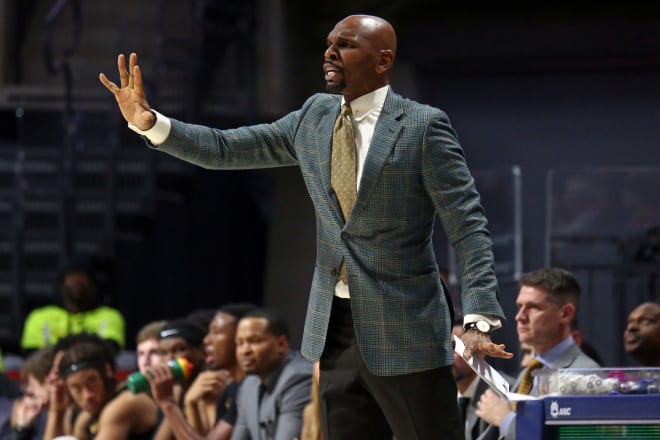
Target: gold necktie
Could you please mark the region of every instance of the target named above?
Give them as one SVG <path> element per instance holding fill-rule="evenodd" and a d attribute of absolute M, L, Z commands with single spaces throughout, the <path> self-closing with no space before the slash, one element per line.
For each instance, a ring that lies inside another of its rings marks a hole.
<path fill-rule="evenodd" d="M 529 395 L 529 394 L 533 387 L 533 380 L 532 371 L 543 367 L 543 363 L 536 359 L 532 359 L 524 371 L 516 392 L 520 394 Z M 511 406 L 514 412 L 517 407 L 517 402 L 512 402 Z"/>
<path fill-rule="evenodd" d="M 528 395 L 533 387 L 533 380 L 532 371 L 540 368 L 544 365 L 540 361 L 536 359 L 532 359 L 526 368 L 524 372 L 516 393 Z"/>
<path fill-rule="evenodd" d="M 332 157 L 331 170 L 331 184 L 338 198 L 345 222 L 349 217 L 356 199 L 357 191 L 357 168 L 356 149 L 352 123 L 351 119 L 352 111 L 349 104 L 343 104 L 340 115 L 336 119 L 333 131 Z M 345 283 L 347 283 L 347 277 L 345 261 L 343 260 L 340 267 L 339 274 L 339 278 Z"/>

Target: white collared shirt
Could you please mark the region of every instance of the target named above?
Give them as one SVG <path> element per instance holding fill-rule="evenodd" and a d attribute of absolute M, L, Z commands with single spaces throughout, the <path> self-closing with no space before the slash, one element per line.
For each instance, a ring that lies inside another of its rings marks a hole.
<path fill-rule="evenodd" d="M 356 99 L 349 103 L 351 107 L 353 116 L 352 121 L 353 129 L 355 136 L 357 163 L 357 188 L 359 190 L 362 173 L 369 148 L 373 137 L 375 126 L 381 113 L 389 88 L 389 84 Z M 346 102 L 342 96 L 342 98 L 342 105 Z"/>
<path fill-rule="evenodd" d="M 349 103 L 351 107 L 353 116 L 352 121 L 353 129 L 355 137 L 357 164 L 357 189 L 359 190 L 362 173 L 371 141 L 373 137 L 375 126 L 382 111 L 383 106 L 389 89 L 389 84 L 367 94 L 359 97 Z M 335 295 L 342 298 L 350 298 L 348 286 L 339 279 L 335 287 Z M 346 103 L 343 96 L 340 104 Z"/>

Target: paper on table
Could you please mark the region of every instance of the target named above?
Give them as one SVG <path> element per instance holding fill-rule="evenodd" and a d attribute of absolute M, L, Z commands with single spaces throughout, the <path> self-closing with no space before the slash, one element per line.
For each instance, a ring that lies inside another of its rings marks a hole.
<path fill-rule="evenodd" d="M 531 400 L 536 399 L 536 397 L 514 393 L 509 391 L 509 383 L 490 365 L 478 355 L 472 355 L 471 359 L 466 359 L 464 355 L 465 345 L 459 337 L 454 336 L 455 344 L 455 352 L 460 355 L 463 359 L 490 387 L 493 391 L 501 397 L 509 401 L 526 400 Z"/>

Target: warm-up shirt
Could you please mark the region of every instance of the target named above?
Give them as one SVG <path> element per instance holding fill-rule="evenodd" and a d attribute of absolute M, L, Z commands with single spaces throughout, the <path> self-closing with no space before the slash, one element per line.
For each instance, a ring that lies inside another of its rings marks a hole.
<path fill-rule="evenodd" d="M 114 308 L 102 306 L 89 311 L 74 314 L 59 306 L 50 305 L 35 309 L 28 315 L 24 327 L 21 342 L 22 349 L 27 350 L 36 349 L 55 344 L 59 339 L 70 334 L 87 333 L 96 334 L 102 338 L 115 341 L 120 347 L 124 347 L 125 341 L 125 324 L 124 319 L 120 312 Z"/>

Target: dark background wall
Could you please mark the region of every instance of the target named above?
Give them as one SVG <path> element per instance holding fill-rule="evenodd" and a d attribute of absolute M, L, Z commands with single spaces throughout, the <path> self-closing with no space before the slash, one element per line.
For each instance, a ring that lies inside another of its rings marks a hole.
<path fill-rule="evenodd" d="M 169 113 L 220 127 L 267 121 L 299 106 L 311 94 L 323 89 L 321 62 L 327 34 L 337 20 L 350 13 L 372 13 L 384 16 L 398 28 L 399 48 L 391 86 L 410 98 L 442 108 L 449 114 L 473 170 L 501 169 L 517 165 L 522 169 L 523 269 L 530 270 L 546 265 L 546 175 L 549 170 L 579 169 L 586 166 L 660 166 L 660 15 L 652 4 L 605 5 L 585 2 L 579 5 L 527 6 L 490 5 L 481 7 L 425 1 L 388 2 L 360 1 L 315 4 L 295 1 L 240 2 L 246 10 L 237 10 L 239 2 L 206 2 L 233 13 L 230 23 L 249 44 L 238 51 L 252 56 L 240 77 L 252 85 L 242 89 L 250 110 L 233 113 L 208 111 L 208 104 L 229 102 L 216 93 L 237 77 L 218 70 L 225 60 L 214 60 L 208 77 L 196 77 L 196 99 Z M 112 300 L 128 316 L 129 336 L 148 319 L 171 317 L 202 307 L 215 307 L 227 301 L 247 300 L 275 307 L 289 316 L 295 343 L 299 342 L 315 255 L 314 214 L 297 169 L 212 172 L 185 166 L 188 173 L 184 203 L 159 200 L 143 241 L 119 244 L 115 253 L 119 287 Z M 593 289 L 589 272 L 578 272 L 587 289 L 580 321 L 587 340 L 592 341 L 610 364 L 631 362 L 621 354 L 620 324 L 602 328 L 602 316 L 613 323 L 622 322 L 635 302 L 658 294 L 643 287 L 617 291 L 612 274 L 598 274 Z M 501 298 L 510 321 L 500 336 L 511 348 L 516 347 L 513 303 L 517 292 L 516 281 L 503 276 Z M 203 38 L 207 51 L 185 53 L 177 68 L 209 60 L 208 54 L 222 50 L 229 36 L 208 31 Z M 154 65 L 146 47 L 146 72 L 160 96 L 190 83 L 170 81 Z M 105 60 L 98 70 L 114 73 L 114 52 L 100 49 L 106 42 L 89 39 L 86 46 L 98 48 L 88 54 Z M 8 140 L 20 137 L 14 126 L 14 108 L 8 105 L 3 114 L 3 132 Z M 184 35 L 199 33 L 199 16 L 192 15 L 189 23 L 166 17 Z M 138 38 L 153 34 L 152 17 L 146 12 L 144 30 L 133 31 Z M 96 81 L 91 68 L 78 82 L 93 90 Z M 439 265 L 447 266 L 445 242 L 438 240 Z M 118 124 L 116 130 L 138 149 L 142 146 Z M 123 51 L 132 50 L 134 40 L 126 36 L 118 47 Z M 616 295 L 630 296 L 623 309 Z M 113 115 L 113 102 L 107 102 L 106 111 Z M 216 21 L 216 30 L 231 26 Z M 130 17 L 129 22 L 140 24 L 139 17 Z M 23 58 L 28 65 L 37 58 Z"/>

